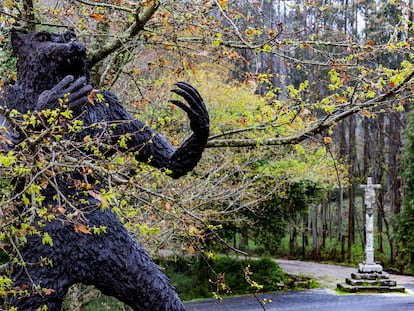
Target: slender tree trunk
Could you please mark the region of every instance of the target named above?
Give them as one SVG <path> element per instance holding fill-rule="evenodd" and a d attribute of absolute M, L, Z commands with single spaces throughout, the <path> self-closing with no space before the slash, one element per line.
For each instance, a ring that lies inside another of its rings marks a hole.
<path fill-rule="evenodd" d="M 355 181 L 354 181 L 356 169 L 356 137 L 355 133 L 356 123 L 355 116 L 350 116 L 348 122 L 349 122 L 348 135 L 349 139 L 348 148 L 348 161 L 350 173 L 350 183 L 348 191 L 349 202 L 348 219 L 348 247 L 347 254 L 348 260 L 351 260 L 352 254 L 352 247 L 355 242 Z"/>
<path fill-rule="evenodd" d="M 351 260 L 352 254 L 352 247 L 355 241 L 355 222 L 354 224 L 355 218 L 355 187 L 353 182 L 351 182 L 351 184 L 348 189 L 349 198 L 348 213 L 348 235 L 347 256 L 348 260 Z"/>
<path fill-rule="evenodd" d="M 25 22 L 25 27 L 28 32 L 35 32 L 36 28 L 34 9 L 34 5 L 33 0 L 24 0 L 23 2 L 22 0 L 23 8 L 23 18 Z"/>
<path fill-rule="evenodd" d="M 318 233 L 318 221 L 317 223 L 318 215 L 318 208 L 317 204 L 313 204 L 311 208 L 311 218 L 312 238 L 312 259 L 318 259 L 319 257 L 319 252 Z"/>
<path fill-rule="evenodd" d="M 247 249 L 248 247 L 248 242 L 249 238 L 248 235 L 248 227 L 247 225 L 243 225 L 241 228 L 241 235 L 240 248 L 243 249 Z"/>
<path fill-rule="evenodd" d="M 306 248 L 308 245 L 308 230 L 309 222 L 307 214 L 303 215 L 303 223 L 302 240 L 302 254 L 303 260 L 306 256 Z"/>
<path fill-rule="evenodd" d="M 296 255 L 297 243 L 297 227 L 295 223 L 291 223 L 290 234 L 290 239 L 289 243 L 290 247 L 290 255 Z"/>
<path fill-rule="evenodd" d="M 375 157 L 376 161 L 374 164 L 374 173 L 373 173 L 376 182 L 382 185 L 382 187 L 379 191 L 378 202 L 379 200 L 378 209 L 378 216 L 377 220 L 378 234 L 378 250 L 383 253 L 384 252 L 383 241 L 383 226 L 385 219 L 385 202 L 384 193 L 386 185 L 383 180 L 384 178 L 384 171 L 383 167 L 385 164 L 385 139 L 384 118 L 384 114 L 379 114 L 377 121 L 377 127 L 376 132 L 378 133 L 377 138 L 378 143 L 376 149 L 377 152 Z M 387 227 L 386 229 L 389 234 Z"/>
<path fill-rule="evenodd" d="M 328 235 L 328 223 L 327 221 L 328 217 L 329 201 L 326 201 L 326 200 L 322 203 L 321 210 L 321 214 L 322 232 L 322 245 L 321 243 L 322 248 L 325 248 L 326 246 L 326 239 Z"/>
<path fill-rule="evenodd" d="M 339 124 L 338 129 L 337 136 L 338 134 L 338 142 L 339 148 L 338 153 L 341 157 L 344 162 L 346 159 L 346 155 L 348 151 L 346 136 L 346 122 L 344 121 Z M 342 185 L 340 184 L 339 194 L 338 211 L 338 240 L 343 246 L 343 207 L 344 189 Z M 342 248 L 342 252 L 344 251 Z"/>

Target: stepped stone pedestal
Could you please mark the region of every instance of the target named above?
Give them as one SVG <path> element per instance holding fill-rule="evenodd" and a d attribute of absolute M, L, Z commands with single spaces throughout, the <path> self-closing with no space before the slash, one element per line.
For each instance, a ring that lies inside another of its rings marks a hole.
<path fill-rule="evenodd" d="M 341 283 L 337 284 L 337 288 L 343 291 L 351 293 L 386 293 L 397 292 L 401 293 L 405 292 L 405 288 L 397 285 L 396 281 L 391 279 L 387 273 L 382 272 L 382 268 L 381 265 L 377 265 L 381 268 L 381 272 L 364 272 L 352 273 L 350 278 L 346 278 L 345 283 Z"/>

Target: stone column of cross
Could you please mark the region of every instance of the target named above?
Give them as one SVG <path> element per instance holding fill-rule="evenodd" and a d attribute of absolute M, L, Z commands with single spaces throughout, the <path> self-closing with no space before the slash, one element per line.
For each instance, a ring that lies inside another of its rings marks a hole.
<path fill-rule="evenodd" d="M 368 177 L 366 185 L 360 185 L 365 191 L 364 197 L 366 209 L 366 239 L 365 256 L 365 260 L 364 264 L 360 264 L 359 269 L 364 271 L 360 272 L 382 272 L 382 267 L 376 264 L 374 258 L 374 220 L 373 222 L 374 215 L 375 197 L 376 199 L 375 189 L 381 188 L 380 184 L 372 184 L 372 178 Z M 369 271 L 373 269 L 375 271 Z"/>

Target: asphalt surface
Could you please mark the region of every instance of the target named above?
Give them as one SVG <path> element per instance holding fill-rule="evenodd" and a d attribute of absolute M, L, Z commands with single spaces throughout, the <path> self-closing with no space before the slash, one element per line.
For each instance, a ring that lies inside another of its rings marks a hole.
<path fill-rule="evenodd" d="M 414 295 L 406 294 L 388 294 L 352 295 L 340 295 L 330 289 L 313 289 L 311 290 L 264 294 L 258 296 L 259 300 L 267 299 L 272 301 L 265 304 L 265 310 L 256 299 L 251 296 L 235 297 L 225 298 L 222 303 L 214 300 L 208 300 L 197 302 L 185 303 L 186 311 L 231 311 L 257 311 L 263 310 L 274 311 L 308 311 L 312 310 L 323 311 L 414 311 Z"/>
<path fill-rule="evenodd" d="M 289 274 L 306 276 L 315 278 L 324 288 L 300 291 L 293 291 L 261 294 L 256 297 L 252 296 L 230 297 L 224 298 L 222 302 L 212 299 L 185 303 L 186 311 L 225 311 L 229 310 L 240 311 L 247 311 L 266 310 L 273 311 L 277 310 L 290 311 L 308 311 L 312 310 L 325 311 L 414 311 L 414 277 L 397 275 L 390 275 L 391 278 L 397 281 L 397 284 L 406 288 L 406 294 L 397 293 L 387 294 L 339 294 L 333 290 L 338 282 L 344 282 L 346 277 L 350 277 L 351 272 L 356 272 L 356 268 L 325 264 L 307 262 L 284 260 L 277 260 L 280 266 Z M 264 306 L 260 305 L 263 301 L 267 302 Z"/>

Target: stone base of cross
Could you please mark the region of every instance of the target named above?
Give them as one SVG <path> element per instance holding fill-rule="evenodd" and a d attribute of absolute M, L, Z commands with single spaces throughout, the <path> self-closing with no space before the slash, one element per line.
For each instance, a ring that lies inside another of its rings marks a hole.
<path fill-rule="evenodd" d="M 368 263 L 370 264 L 364 263 L 360 263 L 358 266 L 358 272 L 361 273 L 381 273 L 383 272 L 383 268 L 380 264 L 376 263 Z"/>

